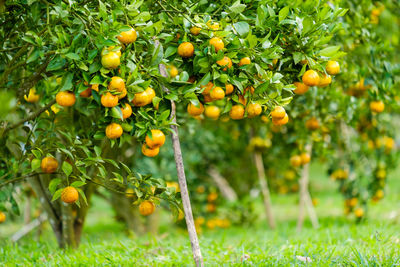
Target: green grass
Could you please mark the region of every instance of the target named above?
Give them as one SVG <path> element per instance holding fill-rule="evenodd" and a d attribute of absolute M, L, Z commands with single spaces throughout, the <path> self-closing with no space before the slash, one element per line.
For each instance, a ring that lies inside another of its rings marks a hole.
<path fill-rule="evenodd" d="M 278 223 L 276 231 L 268 230 L 263 215 L 253 226 L 244 228 L 234 227 L 228 229 L 210 230 L 204 232 L 200 237 L 201 247 L 206 266 L 393 266 L 400 265 L 399 196 L 396 191 L 400 182 L 392 177 L 387 196 L 380 204 L 370 206 L 368 219 L 359 224 L 355 224 L 352 218 L 343 217 L 343 201 L 335 188 L 335 184 L 327 181 L 325 176 L 318 177 L 320 170 L 314 166 L 313 171 L 314 195 L 319 198 L 320 202 L 316 209 L 320 218 L 321 228 L 313 230 L 308 220 L 302 233 L 295 232 L 297 213 L 297 197 L 293 195 L 286 196 L 278 195 L 273 196 L 274 209 Z M 43 233 L 39 241 L 34 240 L 34 236 L 27 237 L 17 244 L 11 244 L 6 240 L 0 241 L 0 263 L 4 266 L 177 266 L 193 266 L 190 244 L 187 235 L 182 229 L 169 225 L 169 216 L 163 213 L 160 234 L 156 236 L 149 235 L 134 237 L 127 235 L 122 225 L 113 220 L 112 211 L 103 200 L 97 198 L 96 204 L 91 210 L 84 232 L 82 245 L 76 250 L 59 250 L 49 229 Z M 9 223 L 0 227 L 0 236 L 9 236 L 18 227 Z M 309 257 L 313 262 L 305 263 L 296 256 Z M 249 258 L 242 262 L 244 255 Z M 260 213 L 262 213 L 262 207 L 258 206 Z"/>

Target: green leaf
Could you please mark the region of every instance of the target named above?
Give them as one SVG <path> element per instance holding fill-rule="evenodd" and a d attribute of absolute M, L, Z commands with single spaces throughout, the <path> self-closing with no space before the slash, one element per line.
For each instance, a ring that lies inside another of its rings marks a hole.
<path fill-rule="evenodd" d="M 56 55 L 50 62 L 47 67 L 46 70 L 47 71 L 52 71 L 57 70 L 63 68 L 66 63 L 66 60 L 62 57 L 60 55 Z"/>
<path fill-rule="evenodd" d="M 82 186 L 86 184 L 86 182 L 82 181 L 76 181 L 72 183 L 71 182 L 70 186 L 77 188 Z"/>
<path fill-rule="evenodd" d="M 111 110 L 111 116 L 118 119 L 123 120 L 123 116 L 122 111 L 120 108 L 121 107 L 116 106 L 118 107 L 113 107 Z"/>
<path fill-rule="evenodd" d="M 68 58 L 75 60 L 80 60 L 80 58 L 78 54 L 70 52 L 71 53 L 67 53 L 65 56 Z"/>
<path fill-rule="evenodd" d="M 62 85 L 61 89 L 59 90 L 64 91 L 71 89 L 73 86 L 73 81 L 72 83 L 74 75 L 72 72 L 69 72 L 68 74 L 63 77 L 61 85 Z"/>
<path fill-rule="evenodd" d="M 281 22 L 286 18 L 288 14 L 290 9 L 289 6 L 287 6 L 283 8 L 279 11 L 279 22 Z"/>
<path fill-rule="evenodd" d="M 40 168 L 41 162 L 41 160 L 39 159 L 33 159 L 31 162 L 31 167 L 33 171 L 39 168 Z"/>
<path fill-rule="evenodd" d="M 71 164 L 70 164 L 66 161 L 64 161 L 62 165 L 62 169 L 66 176 L 69 176 L 72 172 L 72 168 Z"/>
<path fill-rule="evenodd" d="M 233 5 L 232 4 L 229 8 L 230 11 L 235 14 L 238 14 L 244 11 L 246 7 L 246 5 L 242 4 L 240 4 L 240 0 L 236 1 Z"/>
<path fill-rule="evenodd" d="M 53 195 L 53 197 L 51 201 L 54 201 L 58 199 L 58 197 L 59 199 L 62 193 L 63 189 L 64 188 L 57 190 Z"/>
<path fill-rule="evenodd" d="M 51 192 L 53 195 L 56 190 L 57 186 L 61 183 L 61 179 L 59 178 L 54 178 L 56 179 L 52 179 L 51 182 L 50 182 L 48 187 L 50 192 Z"/>
<path fill-rule="evenodd" d="M 241 37 L 246 37 L 249 32 L 250 28 L 249 24 L 246 22 L 241 21 L 233 24 L 234 27 L 238 33 Z"/>
<path fill-rule="evenodd" d="M 340 48 L 340 46 L 329 46 L 331 47 L 327 47 L 321 50 L 320 49 L 319 55 L 327 57 L 331 57 L 331 56 L 335 55 L 335 54 Z"/>

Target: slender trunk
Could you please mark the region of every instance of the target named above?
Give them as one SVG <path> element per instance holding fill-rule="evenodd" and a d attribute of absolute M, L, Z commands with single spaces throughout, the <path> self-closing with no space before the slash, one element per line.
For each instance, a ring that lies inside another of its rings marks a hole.
<path fill-rule="evenodd" d="M 26 199 L 26 201 L 24 209 L 24 224 L 28 224 L 31 220 L 31 196 L 28 196 Z"/>
<path fill-rule="evenodd" d="M 227 200 L 232 202 L 237 200 L 237 195 L 235 191 L 232 188 L 227 181 L 214 166 L 211 166 L 208 172 L 211 178 L 212 178 L 219 189 L 221 193 Z"/>
<path fill-rule="evenodd" d="M 309 216 L 313 227 L 314 228 L 316 229 L 319 228 L 319 224 L 317 215 L 309 192 L 308 191 L 306 198 L 306 205 Z"/>
<path fill-rule="evenodd" d="M 197 266 L 204 266 L 203 259 L 201 254 L 199 242 L 196 231 L 190 201 L 184 168 L 182 155 L 179 137 L 178 132 L 178 128 L 176 125 L 176 109 L 175 102 L 171 100 L 171 113 L 172 123 L 171 127 L 172 133 L 172 140 L 175 160 L 181 194 L 182 202 L 188 231 L 192 249 L 194 260 Z M 160 74 L 165 77 L 168 76 L 164 65 L 160 63 L 159 68 Z M 164 86 L 162 86 L 164 91 L 169 94 L 169 90 Z M 158 40 L 156 40 L 155 46 L 158 46 Z"/>
<path fill-rule="evenodd" d="M 61 214 L 62 222 L 62 230 L 64 240 L 68 247 L 72 248 L 76 248 L 77 245 L 75 241 L 74 219 L 74 218 L 71 205 L 64 203 L 61 204 L 61 208 L 62 216 Z"/>
<path fill-rule="evenodd" d="M 265 175 L 265 171 L 262 156 L 260 152 L 254 152 L 254 157 L 256 168 L 258 173 L 258 177 L 263 197 L 264 206 L 269 226 L 271 229 L 275 229 L 276 226 L 274 217 L 273 215 L 271 202 L 270 193 Z"/>

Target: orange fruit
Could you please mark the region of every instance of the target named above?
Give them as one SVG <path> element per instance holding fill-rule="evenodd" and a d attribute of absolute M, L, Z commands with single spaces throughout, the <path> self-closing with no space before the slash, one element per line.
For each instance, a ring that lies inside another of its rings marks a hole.
<path fill-rule="evenodd" d="M 61 194 L 61 200 L 65 203 L 69 204 L 74 203 L 78 200 L 79 196 L 78 190 L 75 188 L 71 186 L 69 186 L 64 188 Z"/>
<path fill-rule="evenodd" d="M 5 222 L 6 218 L 5 212 L 4 214 L 1 210 L 0 212 L 0 223 L 1 223 Z"/>
<path fill-rule="evenodd" d="M 214 192 L 210 193 L 207 197 L 207 201 L 209 202 L 213 202 L 217 200 L 218 196 L 218 194 Z"/>
<path fill-rule="evenodd" d="M 80 93 L 80 97 L 88 98 L 88 96 L 89 98 L 92 94 L 91 90 L 92 91 L 91 87 L 88 87 L 88 88 Z"/>
<path fill-rule="evenodd" d="M 213 30 L 218 30 L 219 28 L 219 23 L 217 22 L 211 23 L 211 21 L 208 21 L 207 24 L 208 27 Z"/>
<path fill-rule="evenodd" d="M 143 155 L 147 156 L 148 157 L 153 157 L 159 154 L 159 147 L 152 149 L 146 146 L 148 145 L 144 144 L 142 146 L 142 151 Z"/>
<path fill-rule="evenodd" d="M 110 107 L 108 108 L 114 107 L 118 105 L 118 96 L 114 95 L 109 92 L 106 92 L 108 93 L 102 95 L 101 98 L 101 104 L 105 107 Z"/>
<path fill-rule="evenodd" d="M 156 129 L 152 129 L 151 131 L 151 135 L 153 136 L 149 137 L 150 136 L 146 135 L 145 140 L 147 146 L 152 149 L 160 147 L 165 143 L 165 137 L 164 133 L 160 130 Z"/>
<path fill-rule="evenodd" d="M 54 173 L 58 168 L 58 164 L 57 160 L 53 157 L 49 156 L 45 157 L 44 157 L 41 162 L 41 168 L 44 173 Z"/>
<path fill-rule="evenodd" d="M 146 101 L 148 101 L 147 104 L 153 103 L 152 102 L 153 98 L 157 95 L 156 94 L 153 88 L 149 87 L 144 91 L 147 93 L 148 100 Z"/>
<path fill-rule="evenodd" d="M 214 37 L 209 40 L 209 44 L 215 48 L 215 52 L 217 52 L 222 49 L 224 48 L 224 44 L 223 40 L 217 37 Z"/>
<path fill-rule="evenodd" d="M 244 93 L 244 94 L 248 91 L 250 91 L 251 95 L 252 93 L 253 95 L 255 90 L 253 86 L 249 86 L 245 88 Z"/>
<path fill-rule="evenodd" d="M 233 105 L 229 113 L 231 119 L 236 120 L 238 120 L 243 119 L 245 111 L 243 106 L 238 104 L 237 105 Z"/>
<path fill-rule="evenodd" d="M 58 92 L 56 96 L 56 101 L 60 106 L 67 107 L 72 106 L 74 105 L 76 101 L 76 97 L 75 96 L 72 92 L 66 91 L 60 91 L 62 92 Z"/>
<path fill-rule="evenodd" d="M 314 117 L 310 118 L 310 119 L 306 121 L 306 128 L 310 130 L 317 130 L 320 126 L 318 119 Z"/>
<path fill-rule="evenodd" d="M 358 208 L 354 210 L 354 213 L 357 218 L 360 218 L 364 216 L 364 210 L 362 208 Z"/>
<path fill-rule="evenodd" d="M 125 103 L 125 106 L 121 108 L 123 119 L 125 119 L 129 118 L 132 114 L 132 110 L 131 106 L 127 103 Z"/>
<path fill-rule="evenodd" d="M 238 65 L 240 66 L 247 65 L 251 63 L 251 61 L 249 57 L 245 57 L 241 59 L 240 60 Z"/>
<path fill-rule="evenodd" d="M 149 100 L 148 102 L 149 97 L 148 93 L 145 91 L 143 91 L 135 94 L 133 99 L 132 102 L 134 105 L 135 106 L 140 106 L 138 107 L 144 106 L 148 104 L 149 104 Z"/>
<path fill-rule="evenodd" d="M 301 82 L 294 82 L 294 84 L 296 87 L 296 88 L 293 92 L 297 94 L 300 94 L 301 95 L 305 93 L 309 90 L 309 86 L 308 86 Z"/>
<path fill-rule="evenodd" d="M 116 69 L 120 64 L 120 57 L 118 53 L 112 51 L 107 54 L 103 56 L 102 57 L 101 62 L 104 68 L 109 69 Z"/>
<path fill-rule="evenodd" d="M 251 103 L 247 108 L 247 114 L 249 118 L 252 118 L 261 114 L 262 110 L 262 108 L 260 104 L 258 103 Z"/>
<path fill-rule="evenodd" d="M 172 78 L 176 77 L 179 73 L 178 69 L 174 66 L 170 66 L 170 75 Z"/>
<path fill-rule="evenodd" d="M 308 86 L 317 86 L 319 83 L 320 78 L 318 73 L 316 71 L 312 70 L 308 70 L 303 74 L 302 79 L 303 83 Z"/>
<path fill-rule="evenodd" d="M 141 215 L 146 216 L 151 215 L 155 210 L 155 205 L 152 201 L 146 200 L 141 203 L 140 203 L 139 207 L 139 211 Z"/>
<path fill-rule="evenodd" d="M 96 91 L 97 93 L 99 91 L 98 86 L 99 88 L 99 84 L 92 84 L 91 87 L 91 89 Z"/>
<path fill-rule="evenodd" d="M 232 62 L 230 58 L 226 56 L 225 55 L 223 59 L 217 61 L 216 63 L 221 66 L 225 66 L 227 67 L 223 68 L 223 71 L 225 71 L 228 69 L 226 68 L 231 68 L 232 66 Z"/>
<path fill-rule="evenodd" d="M 40 97 L 37 93 L 36 95 L 36 90 L 35 88 L 31 88 L 29 91 L 28 96 L 26 95 L 24 95 L 24 99 L 28 102 L 30 103 L 34 103 L 38 101 Z"/>
<path fill-rule="evenodd" d="M 247 99 L 243 96 L 245 95 L 240 95 L 238 96 L 239 98 L 238 99 L 241 104 L 245 106 L 247 103 Z"/>
<path fill-rule="evenodd" d="M 210 118 L 215 120 L 218 119 L 218 118 L 220 114 L 220 110 L 217 106 L 211 105 L 205 107 L 205 112 L 204 112 L 206 117 Z"/>
<path fill-rule="evenodd" d="M 326 66 L 326 72 L 330 75 L 335 75 L 339 73 L 340 71 L 340 66 L 338 62 L 336 61 L 328 61 L 327 65 Z"/>
<path fill-rule="evenodd" d="M 208 95 L 210 92 L 214 85 L 211 81 L 209 82 L 205 85 L 201 85 L 200 88 L 205 88 L 202 93 L 204 95 Z"/>
<path fill-rule="evenodd" d="M 369 103 L 371 111 L 375 112 L 376 113 L 380 113 L 384 111 L 385 106 L 383 102 L 381 101 L 373 101 Z"/>
<path fill-rule="evenodd" d="M 123 129 L 121 125 L 116 123 L 110 123 L 106 128 L 105 132 L 107 137 L 110 139 L 116 139 L 123 135 Z"/>
<path fill-rule="evenodd" d="M 272 112 L 271 111 L 271 115 L 272 119 L 279 120 L 283 119 L 285 117 L 286 113 L 285 109 L 281 106 L 276 106 Z"/>
<path fill-rule="evenodd" d="M 281 119 L 276 119 L 272 118 L 272 120 L 273 124 L 277 126 L 281 126 L 287 124 L 289 119 L 288 115 L 286 113 L 285 116 Z"/>
<path fill-rule="evenodd" d="M 191 34 L 196 36 L 200 34 L 201 28 L 194 26 L 190 28 L 190 30 Z"/>
<path fill-rule="evenodd" d="M 332 79 L 330 75 L 328 75 L 324 74 L 321 78 L 320 76 L 320 79 L 318 87 L 323 87 L 321 88 L 328 86 L 330 83 L 331 85 Z"/>
<path fill-rule="evenodd" d="M 122 32 L 117 37 L 117 38 L 121 43 L 125 44 L 129 44 L 135 42 L 137 38 L 137 34 L 135 30 L 132 27 L 130 30 Z"/>
<path fill-rule="evenodd" d="M 125 83 L 123 79 L 117 76 L 113 76 L 111 80 L 108 85 L 108 90 L 114 90 L 122 93 L 125 88 Z"/>
<path fill-rule="evenodd" d="M 301 166 L 302 162 L 302 160 L 300 156 L 298 155 L 293 155 L 290 159 L 290 163 L 293 167 L 297 167 Z"/>
<path fill-rule="evenodd" d="M 118 56 L 121 57 L 121 52 L 120 47 L 118 50 L 114 51 L 113 51 L 115 48 L 115 46 L 111 46 L 107 47 L 104 47 L 101 52 L 101 56 L 105 56 L 106 54 L 110 52 L 114 52 L 117 53 Z"/>
<path fill-rule="evenodd" d="M 231 84 L 225 84 L 225 94 L 227 95 L 231 94 L 234 90 L 234 86 Z"/>
<path fill-rule="evenodd" d="M 223 89 L 220 87 L 215 87 L 210 93 L 210 97 L 214 100 L 219 100 L 224 98 L 225 97 L 225 93 Z"/>
<path fill-rule="evenodd" d="M 180 44 L 178 48 L 178 54 L 183 58 L 189 58 L 193 56 L 194 54 L 194 47 L 192 43 L 188 42 L 184 42 Z"/>
<path fill-rule="evenodd" d="M 311 159 L 310 155 L 307 153 L 302 153 L 300 156 L 301 160 L 301 164 L 304 165 L 309 163 Z"/>
<path fill-rule="evenodd" d="M 188 113 L 192 116 L 196 116 L 201 115 L 204 111 L 204 107 L 202 103 L 201 104 L 200 102 L 198 107 L 191 103 L 189 103 L 187 107 L 187 109 Z"/>

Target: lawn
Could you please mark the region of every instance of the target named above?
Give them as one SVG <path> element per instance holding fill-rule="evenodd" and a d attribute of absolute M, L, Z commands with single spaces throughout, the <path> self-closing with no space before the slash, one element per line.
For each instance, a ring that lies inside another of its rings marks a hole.
<path fill-rule="evenodd" d="M 274 210 L 279 223 L 276 231 L 268 230 L 263 215 L 253 226 L 244 228 L 232 227 L 227 229 L 207 230 L 199 237 L 206 266 L 286 266 L 293 265 L 322 266 L 394 266 L 400 264 L 399 197 L 395 189 L 399 184 L 395 178 L 398 172 L 391 175 L 386 198 L 378 204 L 370 205 L 369 218 L 359 224 L 355 224 L 352 218 L 347 218 L 342 215 L 343 200 L 335 188 L 335 184 L 322 175 L 317 166 L 313 166 L 312 172 L 314 191 L 314 195 L 318 197 L 319 203 L 316 208 L 320 219 L 321 227 L 313 230 L 308 221 L 300 234 L 295 229 L 297 212 L 296 207 L 297 197 L 293 195 L 273 195 Z M 102 199 L 97 198 L 92 209 L 84 231 L 83 242 L 79 249 L 62 251 L 56 248 L 56 243 L 50 231 L 44 231 L 38 243 L 32 234 L 16 244 L 12 244 L 4 239 L 0 243 L 0 262 L 7 266 L 175 266 L 193 266 L 190 244 L 184 230 L 169 225 L 169 216 L 164 214 L 158 236 L 148 235 L 137 237 L 129 236 L 124 230 L 122 225 L 114 221 L 112 211 Z M 9 236 L 17 229 L 16 225 L 7 224 L 0 227 L 0 236 Z M 263 207 L 259 206 L 260 214 Z"/>

